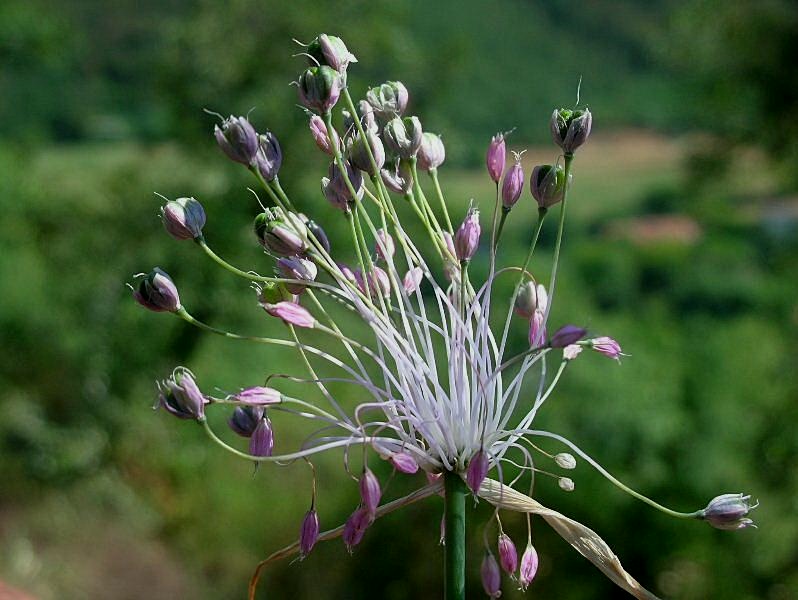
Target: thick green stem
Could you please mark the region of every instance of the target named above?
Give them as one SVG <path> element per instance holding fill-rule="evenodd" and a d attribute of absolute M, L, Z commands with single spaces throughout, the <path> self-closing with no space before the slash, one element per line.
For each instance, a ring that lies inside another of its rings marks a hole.
<path fill-rule="evenodd" d="M 465 600 L 465 565 L 466 561 L 465 544 L 465 533 L 466 529 L 465 508 L 468 489 L 460 476 L 453 472 L 446 472 L 444 476 L 445 496 L 445 600 Z"/>

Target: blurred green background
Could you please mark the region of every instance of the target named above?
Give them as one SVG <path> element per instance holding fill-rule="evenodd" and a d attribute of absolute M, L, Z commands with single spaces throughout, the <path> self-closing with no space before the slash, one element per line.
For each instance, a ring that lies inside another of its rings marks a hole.
<path fill-rule="evenodd" d="M 204 388 L 231 390 L 260 383 L 268 373 L 297 372 L 294 356 L 204 336 L 171 316 L 141 311 L 123 284 L 157 264 L 172 274 L 189 309 L 200 318 L 235 331 L 282 334 L 282 329 L 264 317 L 246 284 L 215 267 L 193 245 L 168 239 L 159 222 L 157 193 L 200 198 L 208 214 L 207 236 L 216 250 L 244 268 L 271 270 L 249 229 L 258 205 L 246 188 L 255 182 L 216 149 L 206 108 L 226 114 L 249 111 L 256 127 L 274 131 L 286 153 L 281 181 L 346 254 L 344 224 L 317 191 L 326 158 L 315 149 L 290 84 L 304 64 L 291 38 L 308 41 L 322 31 L 342 36 L 361 61 L 349 69 L 353 95 L 389 78 L 403 80 L 426 129 L 443 133 L 448 155 L 440 176 L 457 216 L 472 197 L 488 207 L 493 189 L 481 163 L 491 134 L 514 127 L 512 149 L 527 149 L 525 167 L 557 158 L 547 132 L 552 107 L 573 104 L 577 80 L 594 115 L 594 134 L 577 158 L 555 322 L 577 322 L 618 338 L 629 355 L 620 366 L 597 355 L 580 356 L 539 418 L 539 427 L 567 435 L 632 487 L 680 510 L 696 510 L 718 493 L 745 491 L 760 499 L 756 530 L 723 533 L 697 522 L 677 522 L 626 496 L 581 464 L 570 495 L 543 479 L 536 488 L 538 499 L 599 531 L 638 580 L 663 597 L 684 600 L 718 598 L 785 600 L 798 597 L 798 375 L 796 370 L 798 239 L 798 76 L 798 9 L 788 0 L 674 2 L 617 0 L 592 1 L 286 2 L 158 0 L 79 1 L 5 0 L 0 6 L 0 425 L 0 580 L 42 599 L 241 598 L 256 561 L 293 540 L 310 498 L 310 472 L 304 464 L 258 470 L 211 445 L 197 426 L 151 411 L 155 382 L 179 363 L 192 367 Z M 437 497 L 377 521 L 351 558 L 338 540 L 320 545 L 304 563 L 278 563 L 266 572 L 259 598 L 439 598 L 442 554 L 437 544 L 442 503 Z M 534 523 L 534 540 L 541 557 L 541 569 L 528 597 L 584 600 L 624 595 L 541 522 Z M 342 470 L 340 454 L 318 460 L 321 527 L 340 524 L 357 504 L 357 489 Z M 535 219 L 531 197 L 526 194 L 507 224 L 501 260 L 519 263 Z M 483 505 L 470 513 L 469 577 L 472 597 L 480 597 L 481 527 L 491 514 Z M 555 231 L 550 222 L 533 269 L 545 276 Z M 300 433 L 277 421 L 277 449 L 295 446 Z M 424 482 L 421 476 L 392 481 L 387 495 L 396 496 Z M 522 518 L 507 515 L 505 527 L 521 546 L 526 532 Z M 510 343 L 522 349 L 526 332 L 516 323 Z M 505 598 L 523 597 L 505 580 Z M 390 471 L 374 461 L 384 482 Z M 221 432 L 224 415 L 212 419 Z"/>

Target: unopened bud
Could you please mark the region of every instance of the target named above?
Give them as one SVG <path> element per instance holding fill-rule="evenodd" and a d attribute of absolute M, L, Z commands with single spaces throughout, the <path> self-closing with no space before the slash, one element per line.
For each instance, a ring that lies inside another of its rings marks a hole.
<path fill-rule="evenodd" d="M 538 165 L 533 169 L 530 180 L 530 189 L 533 196 L 537 202 L 540 208 L 548 208 L 559 202 L 563 199 L 566 187 L 565 176 L 564 170 L 560 166 L 546 165 Z"/>
<path fill-rule="evenodd" d="M 303 223 L 313 237 L 315 237 L 323 249 L 329 254 L 331 247 L 328 236 L 322 227 L 312 220 L 307 220 Z"/>
<path fill-rule="evenodd" d="M 271 456 L 273 451 L 274 441 L 274 436 L 270 420 L 264 415 L 259 421 L 250 438 L 249 449 L 249 454 L 253 456 L 262 457 Z"/>
<path fill-rule="evenodd" d="M 266 250 L 277 256 L 288 257 L 305 253 L 308 248 L 304 240 L 307 236 L 307 228 L 298 216 L 292 213 L 286 215 L 279 210 L 269 210 L 256 216 L 254 224 L 254 230 L 259 241 Z"/>
<path fill-rule="evenodd" d="M 529 333 L 528 337 L 530 346 L 532 348 L 540 347 L 543 343 L 546 337 L 545 314 L 543 310 L 537 309 L 536 308 L 530 321 Z"/>
<path fill-rule="evenodd" d="M 229 428 L 240 436 L 249 438 L 253 434 L 264 414 L 264 408 L 261 406 L 237 406 L 234 410 L 228 421 Z"/>
<path fill-rule="evenodd" d="M 553 112 L 550 123 L 550 127 L 553 141 L 560 147 L 566 155 L 570 155 L 587 140 L 592 128 L 592 115 L 588 109 L 582 110 L 573 110 L 561 108 Z"/>
<path fill-rule="evenodd" d="M 416 155 L 421 146 L 423 133 L 420 121 L 416 116 L 401 118 L 396 116 L 386 124 L 382 135 L 389 150 L 404 159 L 408 160 Z"/>
<path fill-rule="evenodd" d="M 758 503 L 751 505 L 750 495 L 737 494 L 723 494 L 713 499 L 699 514 L 699 518 L 705 520 L 715 528 L 726 530 L 735 530 L 755 526 L 750 518 L 746 518 L 750 511 L 757 507 Z"/>
<path fill-rule="evenodd" d="M 471 259 L 478 248 L 481 231 L 479 220 L 479 212 L 476 208 L 472 207 L 461 225 L 455 234 L 454 241 L 455 254 L 457 259 L 461 261 L 467 261 Z"/>
<path fill-rule="evenodd" d="M 563 360 L 569 361 L 573 360 L 582 352 L 583 348 L 582 345 L 572 344 L 563 348 Z"/>
<path fill-rule="evenodd" d="M 259 144 L 258 135 L 246 117 L 235 117 L 231 115 L 228 119 L 223 120 L 222 124 L 214 126 L 214 134 L 220 148 L 233 161 L 249 166 L 254 163 Z"/>
<path fill-rule="evenodd" d="M 558 478 L 558 485 L 562 490 L 567 492 L 571 492 L 575 489 L 575 485 L 572 479 L 566 477 Z"/>
<path fill-rule="evenodd" d="M 316 322 L 315 318 L 303 307 L 293 302 L 285 301 L 274 304 L 262 304 L 265 311 L 272 316 L 282 319 L 287 324 L 303 328 L 313 328 Z"/>
<path fill-rule="evenodd" d="M 374 133 L 368 130 L 364 130 L 365 138 L 358 133 L 349 139 L 347 143 L 346 152 L 347 157 L 353 166 L 367 173 L 372 176 L 377 175 L 385 163 L 386 158 L 383 144 L 379 137 Z M 371 161 L 372 156 L 374 160 L 377 170 L 375 171 Z M 371 157 L 369 156 L 369 148 L 371 152 Z"/>
<path fill-rule="evenodd" d="M 422 142 L 417 154 L 417 167 L 422 170 L 429 171 L 437 168 L 445 161 L 445 147 L 440 137 L 436 134 L 429 132 L 424 132 L 422 136 Z"/>
<path fill-rule="evenodd" d="M 368 527 L 373 523 L 374 519 L 373 513 L 369 512 L 365 507 L 360 507 L 350 515 L 345 524 L 342 537 L 348 551 L 351 553 L 353 548 L 361 542 Z"/>
<path fill-rule="evenodd" d="M 539 560 L 537 552 L 530 542 L 526 548 L 521 558 L 520 568 L 518 581 L 522 591 L 526 591 L 527 588 L 533 580 L 538 570 Z"/>
<path fill-rule="evenodd" d="M 320 114 L 326 114 L 337 103 L 341 89 L 341 77 L 337 71 L 326 65 L 309 67 L 300 77 L 298 81 L 298 93 L 300 101 L 305 107 Z"/>
<path fill-rule="evenodd" d="M 379 504 L 382 493 L 378 479 L 370 469 L 365 468 L 363 474 L 360 479 L 359 485 L 361 498 L 364 507 L 372 514 L 373 514 Z"/>
<path fill-rule="evenodd" d="M 587 330 L 573 325 L 565 325 L 556 331 L 551 337 L 549 344 L 552 348 L 563 348 L 580 340 L 586 335 Z"/>
<path fill-rule="evenodd" d="M 501 575 L 498 564 L 492 553 L 486 552 L 482 562 L 480 571 L 483 588 L 489 598 L 499 598 L 501 594 L 500 586 L 501 582 Z"/>
<path fill-rule="evenodd" d="M 570 470 L 576 468 L 576 460 L 572 454 L 568 453 L 559 453 L 554 456 L 555 463 L 562 468 Z"/>
<path fill-rule="evenodd" d="M 486 164 L 488 172 L 492 180 L 497 184 L 499 183 L 506 163 L 506 146 L 504 133 L 497 133 L 492 139 L 489 145 L 486 156 Z"/>
<path fill-rule="evenodd" d="M 529 281 L 519 286 L 514 306 L 516 314 L 527 319 L 532 319 L 536 310 L 545 312 L 548 302 L 548 297 L 545 287 L 541 284 L 537 284 L 533 281 Z"/>
<path fill-rule="evenodd" d="M 148 274 L 141 276 L 138 286 L 133 290 L 133 297 L 141 305 L 155 312 L 177 312 L 181 307 L 180 300 L 176 286 L 167 273 L 156 267 Z"/>
<path fill-rule="evenodd" d="M 350 52 L 341 38 L 325 34 L 321 34 L 308 45 L 307 52 L 319 64 L 326 65 L 344 75 L 349 64 L 358 62 L 356 57 Z"/>
<path fill-rule="evenodd" d="M 365 100 L 360 100 L 356 106 L 356 112 L 354 116 L 348 110 L 343 110 L 344 123 L 345 131 L 349 134 L 354 134 L 358 129 L 355 120 L 356 115 L 360 122 L 361 127 L 365 130 L 375 134 L 379 134 L 379 129 L 373 109 L 369 103 Z"/>
<path fill-rule="evenodd" d="M 360 171 L 356 169 L 348 162 L 345 163 L 346 173 L 346 177 L 339 169 L 335 162 L 330 164 L 328 173 L 329 177 L 322 178 L 322 191 L 326 199 L 335 207 L 345 211 L 351 210 L 349 204 L 362 197 L 364 190 L 363 178 Z M 347 177 L 356 193 L 357 197 L 353 198 L 346 181 Z"/>
<path fill-rule="evenodd" d="M 315 509 L 311 508 L 306 514 L 301 525 L 299 542 L 300 554 L 300 560 L 304 559 L 311 551 L 315 545 L 319 536 L 320 528 L 318 515 Z"/>
<path fill-rule="evenodd" d="M 248 405 L 259 406 L 278 404 L 282 401 L 282 396 L 280 392 L 272 388 L 261 386 L 253 386 L 242 390 L 233 396 L 236 401 L 242 404 Z"/>
<path fill-rule="evenodd" d="M 413 186 L 413 179 L 411 167 L 407 162 L 402 160 L 397 162 L 393 168 L 389 169 L 385 168 L 381 170 L 381 177 L 387 188 L 395 193 L 403 195 L 409 194 Z"/>
<path fill-rule="evenodd" d="M 616 360 L 620 360 L 620 356 L 624 356 L 624 355 L 618 342 L 612 338 L 604 336 L 593 339 L 589 341 L 589 347 L 603 355 Z"/>
<path fill-rule="evenodd" d="M 382 122 L 386 122 L 396 116 L 400 116 L 405 112 L 409 98 L 409 94 L 407 89 L 401 82 L 395 81 L 391 81 L 371 89 L 367 92 L 366 99 L 373 109 L 375 114 Z"/>
<path fill-rule="evenodd" d="M 282 275 L 287 279 L 309 282 L 315 281 L 318 271 L 316 264 L 311 260 L 295 256 L 291 257 L 282 257 L 277 260 L 277 266 Z M 284 282 L 286 289 L 293 294 L 300 294 L 306 289 L 306 285 L 295 281 L 293 282 Z"/>
<path fill-rule="evenodd" d="M 282 154 L 278 139 L 270 132 L 258 136 L 259 146 L 255 158 L 255 165 L 262 178 L 266 181 L 273 181 L 278 173 L 282 163 Z"/>
<path fill-rule="evenodd" d="M 518 567 L 518 556 L 515 544 L 507 534 L 501 533 L 498 538 L 498 547 L 499 561 L 502 568 L 507 574 L 512 576 Z"/>
<path fill-rule="evenodd" d="M 377 231 L 375 251 L 378 257 L 387 262 L 388 258 L 392 258 L 395 253 L 395 244 L 391 235 L 384 229 L 380 229 Z"/>
<path fill-rule="evenodd" d="M 204 407 L 206 400 L 197 385 L 190 371 L 182 367 L 177 367 L 171 377 L 157 384 L 159 392 L 158 400 L 156 405 L 161 407 L 171 414 L 179 418 L 200 420 L 204 420 Z"/>
<path fill-rule="evenodd" d="M 161 209 L 161 215 L 164 226 L 168 233 L 177 240 L 194 239 L 201 237 L 206 218 L 204 210 L 200 202 L 193 198 L 180 198 L 167 202 Z"/>
<path fill-rule="evenodd" d="M 502 188 L 502 203 L 504 208 L 508 210 L 514 206 L 520 197 L 523 190 L 525 181 L 523 169 L 519 160 L 515 160 L 517 162 L 510 167 L 504 177 Z"/>
<path fill-rule="evenodd" d="M 466 473 L 466 483 L 473 493 L 477 494 L 482 483 L 486 477 L 489 470 L 489 459 L 487 453 L 481 449 L 473 456 L 469 462 Z"/>
<path fill-rule="evenodd" d="M 423 270 L 419 267 L 414 267 L 405 274 L 403 281 L 404 290 L 409 294 L 417 290 L 423 278 Z"/>
<path fill-rule="evenodd" d="M 309 121 L 309 128 L 317 147 L 327 154 L 332 156 L 334 153 L 333 147 L 340 147 L 340 139 L 336 131 L 332 129 L 333 146 L 330 145 L 330 141 L 328 135 L 328 131 L 324 122 L 320 116 L 314 114 Z"/>
<path fill-rule="evenodd" d="M 406 474 L 415 474 L 419 469 L 418 464 L 412 455 L 406 452 L 398 452 L 391 455 L 389 459 L 391 463 L 397 471 Z"/>

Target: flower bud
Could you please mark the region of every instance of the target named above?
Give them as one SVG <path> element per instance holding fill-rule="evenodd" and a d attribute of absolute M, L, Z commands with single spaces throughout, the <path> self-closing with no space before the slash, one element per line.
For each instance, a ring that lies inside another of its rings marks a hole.
<path fill-rule="evenodd" d="M 134 299 L 144 307 L 155 312 L 177 312 L 181 307 L 180 300 L 176 286 L 167 273 L 156 267 L 148 274 L 141 277 L 138 286 L 133 292 Z"/>
<path fill-rule="evenodd" d="M 445 147 L 439 135 L 429 132 L 424 132 L 422 136 L 422 142 L 417 154 L 417 167 L 422 170 L 429 171 L 436 169 L 445 161 Z"/>
<path fill-rule="evenodd" d="M 526 591 L 527 588 L 533 580 L 537 572 L 539 561 L 537 552 L 530 542 L 528 544 L 521 558 L 520 568 L 518 581 L 522 591 Z"/>
<path fill-rule="evenodd" d="M 539 165 L 534 168 L 530 180 L 530 186 L 531 192 L 538 204 L 540 208 L 548 208 L 562 200 L 565 192 L 565 174 L 563 169 L 559 166 L 547 165 Z"/>
<path fill-rule="evenodd" d="M 413 456 L 407 452 L 397 452 L 390 456 L 389 460 L 396 470 L 405 474 L 415 474 L 419 469 L 418 464 Z"/>
<path fill-rule="evenodd" d="M 545 288 L 542 284 L 537 284 L 533 281 L 529 281 L 519 286 L 514 306 L 516 314 L 527 319 L 532 319 L 536 310 L 545 312 L 548 302 L 548 297 Z"/>
<path fill-rule="evenodd" d="M 272 388 L 260 386 L 255 386 L 243 389 L 238 393 L 233 396 L 236 401 L 245 405 L 260 406 L 278 404 L 282 401 L 282 396 L 280 392 Z"/>
<path fill-rule="evenodd" d="M 501 594 L 500 586 L 501 582 L 501 574 L 497 563 L 494 557 L 490 552 L 486 552 L 482 562 L 480 571 L 483 588 L 489 598 L 499 598 Z"/>
<path fill-rule="evenodd" d="M 482 483 L 486 477 L 489 470 L 489 459 L 487 454 L 482 448 L 473 456 L 469 462 L 466 473 L 466 483 L 473 493 L 477 494 Z"/>
<path fill-rule="evenodd" d="M 342 82 L 339 73 L 329 66 L 323 65 L 308 68 L 300 77 L 298 81 L 298 93 L 300 101 L 305 107 L 320 114 L 326 114 L 337 102 L 340 94 Z"/>
<path fill-rule="evenodd" d="M 357 62 L 356 57 L 349 51 L 341 38 L 325 34 L 321 34 L 308 45 L 307 52 L 317 63 L 328 66 L 340 73 L 341 75 L 345 75 L 348 65 Z"/>
<path fill-rule="evenodd" d="M 563 350 L 563 359 L 568 361 L 573 360 L 582 352 L 583 348 L 582 346 L 576 344 L 572 344 L 567 346 Z"/>
<path fill-rule="evenodd" d="M 383 132 L 383 136 L 386 145 L 390 151 L 404 159 L 409 159 L 415 156 L 421 146 L 423 133 L 420 121 L 416 116 L 403 118 L 399 117 L 395 117 L 386 124 Z"/>
<path fill-rule="evenodd" d="M 572 492 L 575 488 L 573 480 L 569 478 L 565 477 L 559 477 L 558 480 L 558 486 L 564 491 L 568 492 Z"/>
<path fill-rule="evenodd" d="M 407 89 L 401 82 L 393 81 L 382 84 L 371 89 L 367 92 L 366 99 L 373 109 L 374 113 L 381 121 L 386 122 L 396 116 L 401 116 L 406 109 L 409 98 L 409 94 Z"/>
<path fill-rule="evenodd" d="M 506 163 L 506 146 L 504 133 L 497 133 L 492 139 L 489 145 L 486 156 L 486 164 L 488 172 L 492 180 L 497 184 L 499 183 Z"/>
<path fill-rule="evenodd" d="M 395 253 L 395 244 L 391 235 L 384 229 L 379 229 L 377 232 L 375 250 L 378 257 L 387 262 L 389 257 L 392 258 Z"/>
<path fill-rule="evenodd" d="M 518 567 L 518 556 L 515 544 L 509 536 L 502 532 L 498 538 L 498 547 L 499 561 L 502 568 L 507 574 L 512 576 Z"/>
<path fill-rule="evenodd" d="M 455 255 L 458 260 L 463 261 L 467 261 L 471 259 L 478 248 L 481 229 L 479 222 L 479 210 L 471 206 L 465 219 L 455 234 L 454 241 Z"/>
<path fill-rule="evenodd" d="M 177 240 L 194 239 L 201 237 L 206 220 L 206 216 L 202 205 L 195 198 L 180 198 L 167 202 L 161 209 L 161 215 L 165 228 L 169 234 Z"/>
<path fill-rule="evenodd" d="M 336 131 L 333 128 L 332 133 L 334 146 L 331 146 L 326 126 L 323 120 L 320 116 L 314 114 L 310 119 L 309 124 L 309 128 L 317 147 L 327 154 L 333 156 L 335 146 L 340 147 L 340 139 Z"/>
<path fill-rule="evenodd" d="M 523 190 L 525 180 L 523 170 L 519 159 L 515 164 L 509 168 L 504 177 L 502 188 L 502 199 L 503 207 L 508 210 L 514 206 L 520 197 Z"/>
<path fill-rule="evenodd" d="M 419 267 L 414 267 L 405 274 L 403 281 L 403 285 L 405 292 L 409 294 L 417 290 L 423 278 L 423 270 Z"/>
<path fill-rule="evenodd" d="M 250 438 L 249 449 L 249 454 L 253 456 L 262 457 L 271 456 L 273 451 L 274 442 L 274 438 L 270 420 L 264 415 L 258 423 Z"/>
<path fill-rule="evenodd" d="M 237 406 L 234 410 L 228 421 L 229 427 L 237 434 L 243 437 L 251 437 L 263 416 L 265 409 L 261 406 Z"/>
<path fill-rule="evenodd" d="M 214 128 L 214 134 L 218 144 L 224 153 L 232 160 L 248 166 L 253 165 L 259 145 L 258 135 L 246 117 L 235 117 L 231 115 L 228 119 L 223 120 L 220 128 L 217 124 Z"/>
<path fill-rule="evenodd" d="M 373 514 L 364 507 L 360 507 L 354 512 L 350 516 L 345 523 L 342 537 L 348 551 L 351 553 L 353 548 L 361 542 L 366 530 L 374 520 Z"/>
<path fill-rule="evenodd" d="M 363 474 L 360 479 L 359 485 L 361 498 L 363 505 L 372 515 L 379 504 L 381 497 L 381 489 L 378 479 L 370 469 L 365 468 Z"/>
<path fill-rule="evenodd" d="M 364 130 L 375 134 L 379 134 L 379 129 L 372 106 L 365 100 L 361 100 L 357 103 L 356 110 L 356 114 L 360 121 L 361 126 Z M 346 110 L 343 110 L 344 123 L 345 131 L 350 134 L 354 134 L 358 130 L 355 121 L 355 116 Z"/>
<path fill-rule="evenodd" d="M 328 171 L 329 177 L 322 179 L 322 190 L 325 197 L 333 206 L 345 211 L 349 211 L 349 204 L 355 201 L 350 192 L 344 176 L 333 161 L 330 166 Z M 345 163 L 347 176 L 357 194 L 357 199 L 361 199 L 364 192 L 363 178 L 361 172 L 353 167 L 349 162 Z"/>
<path fill-rule="evenodd" d="M 345 264 L 346 263 L 336 263 L 336 264 L 340 270 L 345 280 L 346 280 L 354 285 L 358 285 L 358 278 L 352 268 Z"/>
<path fill-rule="evenodd" d="M 352 165 L 372 176 L 376 175 L 383 166 L 386 160 L 384 147 L 382 142 L 376 134 L 369 130 L 364 130 L 365 138 L 358 133 L 352 137 L 347 141 L 346 155 Z M 369 153 L 369 148 L 376 164 L 377 171 L 374 170 Z"/>
<path fill-rule="evenodd" d="M 313 237 L 315 237 L 323 249 L 329 254 L 331 247 L 328 236 L 322 227 L 312 220 L 307 220 L 303 223 Z"/>
<path fill-rule="evenodd" d="M 318 539 L 320 530 L 318 514 L 314 508 L 311 508 L 306 514 L 301 525 L 299 542 L 300 554 L 300 560 L 304 559 L 310 553 Z"/>
<path fill-rule="evenodd" d="M 411 167 L 407 162 L 402 160 L 397 162 L 392 169 L 381 169 L 381 177 L 387 188 L 395 193 L 403 195 L 409 194 L 413 186 L 413 179 Z"/>
<path fill-rule="evenodd" d="M 278 173 L 282 163 L 282 154 L 278 139 L 270 132 L 258 136 L 259 144 L 258 150 L 255 157 L 255 165 L 262 178 L 266 181 L 273 181 Z"/>
<path fill-rule="evenodd" d="M 561 108 L 553 112 L 550 123 L 550 127 L 553 141 L 560 147 L 566 155 L 570 155 L 587 140 L 592 128 L 592 115 L 588 109 L 582 110 L 573 110 Z"/>
<path fill-rule="evenodd" d="M 713 499 L 699 514 L 699 518 L 705 520 L 715 528 L 726 530 L 734 530 L 755 526 L 750 518 L 746 518 L 750 511 L 757 507 L 758 503 L 751 505 L 750 495 L 737 494 L 723 494 Z"/>
<path fill-rule="evenodd" d="M 284 278 L 289 279 L 310 282 L 314 281 L 318 272 L 317 266 L 310 260 L 296 256 L 291 257 L 282 257 L 277 260 L 277 265 L 279 270 Z M 293 294 L 300 294 L 305 290 L 306 286 L 301 283 L 293 282 L 284 282 L 286 289 Z"/>
<path fill-rule="evenodd" d="M 197 385 L 190 371 L 182 367 L 177 367 L 171 377 L 157 384 L 159 394 L 156 406 L 161 406 L 171 414 L 182 419 L 204 420 L 204 407 L 206 400 Z"/>
<path fill-rule="evenodd" d="M 264 304 L 262 305 L 266 312 L 272 316 L 280 318 L 287 324 L 303 328 L 313 328 L 317 320 L 303 307 L 293 302 L 283 301 L 275 304 Z"/>
<path fill-rule="evenodd" d="M 589 347 L 607 357 L 620 361 L 620 356 L 624 356 L 624 355 L 618 342 L 612 338 L 604 336 L 590 340 Z"/>
<path fill-rule="evenodd" d="M 307 245 L 304 240 L 308 234 L 306 226 L 297 215 L 291 213 L 285 214 L 279 210 L 267 210 L 263 213 L 257 215 L 254 224 L 254 229 L 260 243 L 266 250 L 275 255 L 288 257 L 305 253 L 308 249 Z"/>
<path fill-rule="evenodd" d="M 274 304 L 286 300 L 293 300 L 293 295 L 285 287 L 282 283 L 266 283 L 261 286 L 256 286 L 258 294 L 258 301 L 260 305 L 269 304 Z"/>
<path fill-rule="evenodd" d="M 555 463 L 562 468 L 570 470 L 576 468 L 576 460 L 572 454 L 568 453 L 559 453 L 554 456 Z"/>
<path fill-rule="evenodd" d="M 381 295 L 387 298 L 390 294 L 391 288 L 390 278 L 384 269 L 375 266 L 369 275 L 366 282 L 364 279 L 363 274 L 359 269 L 354 272 L 356 282 L 361 291 L 365 294 L 369 293 L 375 295 Z M 366 287 L 366 283 L 368 283 L 368 293 Z"/>
<path fill-rule="evenodd" d="M 562 348 L 575 343 L 582 339 L 586 335 L 587 331 L 583 328 L 572 325 L 565 325 L 559 329 L 554 333 L 549 341 L 549 346 L 553 348 Z"/>

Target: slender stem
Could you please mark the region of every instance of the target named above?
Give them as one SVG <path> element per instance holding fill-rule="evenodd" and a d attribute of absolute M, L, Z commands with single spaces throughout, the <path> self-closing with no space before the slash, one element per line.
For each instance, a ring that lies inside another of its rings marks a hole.
<path fill-rule="evenodd" d="M 548 307 L 552 307 L 555 288 L 562 240 L 564 228 L 566 202 L 568 193 L 570 172 L 573 159 L 573 154 L 566 154 L 564 162 L 564 182 L 565 187 L 561 203 L 560 216 L 554 254 L 550 285 L 548 293 L 549 297 L 549 302 Z"/>
<path fill-rule="evenodd" d="M 495 239 L 493 250 L 495 252 L 497 245 L 498 247 L 499 240 L 503 230 L 507 217 L 511 209 L 503 208 L 499 223 L 498 228 Z"/>
<path fill-rule="evenodd" d="M 453 228 L 445 201 L 438 178 L 437 172 L 437 168 L 430 169 L 429 174 L 433 181 L 437 196 L 439 200 L 449 233 L 453 233 Z"/>
<path fill-rule="evenodd" d="M 212 260 L 227 270 L 241 277 L 252 281 L 269 283 L 279 281 L 279 278 L 261 276 L 245 272 L 233 266 L 220 257 L 208 246 L 203 237 L 195 238 L 195 241 Z"/>
<path fill-rule="evenodd" d="M 466 524 L 465 513 L 466 497 L 468 491 L 462 479 L 457 473 L 447 471 L 444 475 L 445 498 L 445 600 L 465 600 L 465 564 L 466 560 L 465 547 L 465 538 Z"/>

